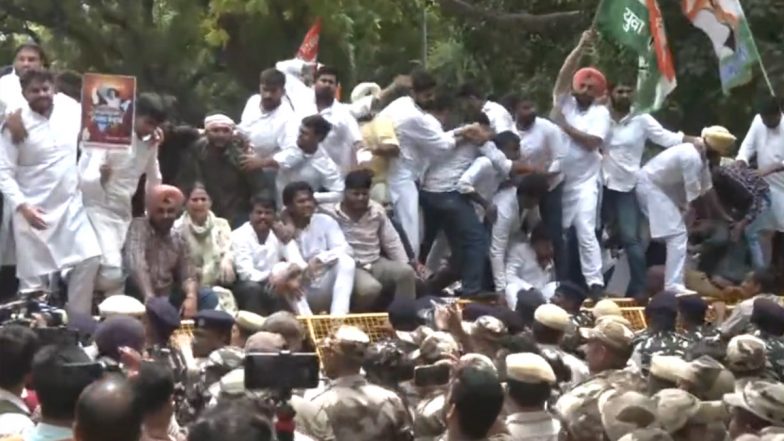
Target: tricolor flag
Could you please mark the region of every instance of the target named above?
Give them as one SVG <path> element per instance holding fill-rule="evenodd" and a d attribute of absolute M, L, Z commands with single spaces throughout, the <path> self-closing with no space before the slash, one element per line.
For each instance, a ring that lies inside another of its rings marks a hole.
<path fill-rule="evenodd" d="M 665 99 L 677 86 L 676 74 L 665 31 L 662 16 L 656 0 L 602 0 L 596 21 L 598 28 L 604 35 L 637 52 L 639 58 L 637 91 L 635 105 L 635 112 L 643 113 L 658 110 L 662 105 Z"/>
<path fill-rule="evenodd" d="M 321 27 L 321 18 L 319 17 L 313 25 L 305 36 L 301 45 L 296 55 L 296 58 L 312 63 L 315 63 L 318 57 L 319 45 L 319 39 Z"/>
<path fill-rule="evenodd" d="M 720 1 L 704 0 L 682 0 L 681 6 L 684 13 L 694 26 L 702 30 L 709 38 L 719 61 L 720 76 L 724 93 L 729 93 L 730 89 L 748 82 L 752 77 L 752 66 L 761 60 L 749 26 L 739 0 L 724 0 Z"/>

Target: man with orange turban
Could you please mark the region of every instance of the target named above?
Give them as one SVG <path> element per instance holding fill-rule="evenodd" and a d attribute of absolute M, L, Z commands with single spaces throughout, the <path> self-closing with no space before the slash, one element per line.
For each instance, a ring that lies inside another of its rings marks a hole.
<path fill-rule="evenodd" d="M 595 37 L 595 31 L 584 32 L 577 47 L 568 56 L 559 73 L 554 90 L 554 101 L 553 120 L 564 132 L 565 156 L 562 162 L 564 177 L 564 186 L 562 200 L 562 227 L 567 230 L 574 227 L 576 233 L 583 276 L 593 298 L 601 296 L 604 290 L 601 251 L 596 234 L 602 157 L 600 151 L 610 131 L 610 115 L 607 108 L 596 101 L 606 94 L 606 80 L 603 74 L 593 67 L 578 69 L 578 62 L 585 49 L 591 45 Z M 576 281 L 581 277 L 570 267 L 569 276 Z"/>
<path fill-rule="evenodd" d="M 197 309 L 214 309 L 218 302 L 216 294 L 207 288 L 200 289 L 196 269 L 191 265 L 190 251 L 187 241 L 179 232 L 171 227 L 182 211 L 185 198 L 178 188 L 167 185 L 156 185 L 149 190 L 147 196 L 147 216 L 134 219 L 130 225 L 123 253 L 129 275 L 126 289 L 128 294 L 142 297 L 145 301 L 154 297 L 168 297 L 172 304 L 182 308 L 183 315 L 187 318 L 195 316 Z"/>

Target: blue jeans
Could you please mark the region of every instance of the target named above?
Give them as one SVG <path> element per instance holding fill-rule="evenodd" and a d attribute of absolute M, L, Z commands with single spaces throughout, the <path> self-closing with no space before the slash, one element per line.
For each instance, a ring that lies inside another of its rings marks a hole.
<path fill-rule="evenodd" d="M 748 225 L 744 231 L 744 235 L 747 242 L 750 253 L 752 265 L 755 270 L 765 269 L 768 266 L 766 262 L 762 247 L 760 241 L 760 236 L 762 232 L 775 231 L 774 225 L 773 213 L 769 207 L 764 210 Z"/>
<path fill-rule="evenodd" d="M 461 273 L 463 294 L 467 296 L 473 295 L 482 291 L 485 272 L 485 265 L 488 254 L 489 242 L 487 233 L 471 203 L 465 196 L 457 192 L 436 193 L 420 191 L 420 200 L 425 220 L 425 229 L 423 251 L 427 252 L 429 247 L 439 231 L 443 229 L 451 250 L 452 256 L 453 268 Z"/>
<path fill-rule="evenodd" d="M 554 254 L 554 262 L 556 277 L 557 281 L 562 281 L 569 280 L 568 257 L 564 234 L 562 227 L 562 198 L 564 183 L 562 182 L 553 189 L 547 193 L 541 200 L 539 205 L 542 221 L 545 225 L 549 236 L 553 246 Z"/>
<path fill-rule="evenodd" d="M 611 236 L 616 235 L 626 253 L 630 271 L 630 281 L 627 289 L 626 296 L 635 297 L 643 293 L 645 288 L 646 272 L 647 267 L 645 253 L 646 248 L 643 228 L 642 215 L 634 190 L 627 192 L 621 192 L 605 188 L 603 197 L 602 216 L 605 225 L 610 227 L 612 232 Z"/>

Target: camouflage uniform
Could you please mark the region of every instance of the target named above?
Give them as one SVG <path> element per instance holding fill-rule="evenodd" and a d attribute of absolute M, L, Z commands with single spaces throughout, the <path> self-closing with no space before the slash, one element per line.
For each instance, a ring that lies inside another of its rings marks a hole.
<path fill-rule="evenodd" d="M 686 330 L 681 333 L 683 337 L 690 341 L 691 344 L 701 341 L 708 338 L 714 338 L 719 335 L 718 330 L 714 327 L 710 325 L 701 325 L 692 329 Z"/>
<path fill-rule="evenodd" d="M 151 358 L 168 366 L 172 371 L 175 383 L 174 388 L 174 396 L 175 414 L 176 420 L 184 424 L 193 420 L 195 414 L 189 406 L 186 398 L 187 368 L 185 360 L 181 351 L 177 348 L 169 344 L 165 345 L 154 345 L 147 350 Z"/>
<path fill-rule="evenodd" d="M 758 330 L 753 335 L 760 338 L 765 342 L 766 352 L 766 368 L 768 377 L 780 382 L 784 382 L 784 337 L 776 336 L 764 333 Z"/>
<path fill-rule="evenodd" d="M 243 366 L 244 352 L 241 348 L 227 346 L 215 350 L 205 359 L 197 360 L 199 364 L 198 369 L 198 374 L 188 382 L 185 393 L 187 402 L 186 417 L 186 421 L 192 421 L 205 409 L 212 398 L 210 391 L 210 387 L 221 380 L 222 377 L 233 370 Z"/>
<path fill-rule="evenodd" d="M 577 349 L 580 345 L 579 328 L 592 328 L 594 325 L 594 318 L 591 312 L 586 310 L 581 310 L 580 312 L 571 316 L 571 325 L 564 334 L 561 345 L 564 350 L 571 353 L 576 353 Z"/>
<path fill-rule="evenodd" d="M 325 412 L 338 440 L 350 440 L 409 441 L 413 439 L 413 435 L 406 409 L 398 395 L 393 392 L 376 385 L 370 384 L 361 374 L 337 378 L 320 394 L 312 400 L 318 411 Z"/>
<path fill-rule="evenodd" d="M 413 440 L 411 417 L 401 399 L 396 393 L 377 385 L 371 384 L 360 373 L 340 377 L 331 381 L 324 390 L 320 391 L 311 398 L 314 410 L 313 418 L 326 415 L 337 440 L 354 440 L 409 441 Z M 345 325 L 339 328 L 331 335 L 322 341 L 320 346 L 326 360 L 349 362 L 356 366 L 361 365 L 370 344 L 369 336 L 357 327 Z"/>
<path fill-rule="evenodd" d="M 650 366 L 652 355 L 657 354 L 684 357 L 688 348 L 690 347 L 691 341 L 676 331 L 664 331 L 650 332 L 646 330 L 635 338 L 633 343 L 635 347 L 631 360 L 643 373 L 647 373 Z"/>

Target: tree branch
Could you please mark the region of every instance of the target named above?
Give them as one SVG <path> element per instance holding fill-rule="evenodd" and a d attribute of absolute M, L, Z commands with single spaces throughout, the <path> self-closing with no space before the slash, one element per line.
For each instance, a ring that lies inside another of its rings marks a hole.
<path fill-rule="evenodd" d="M 434 0 L 440 5 L 442 10 L 474 20 L 484 20 L 497 25 L 508 26 L 514 26 L 523 31 L 537 33 L 545 33 L 552 32 L 564 26 L 574 25 L 583 15 L 579 10 L 541 14 L 533 14 L 526 12 L 509 13 L 495 11 L 476 6 L 467 0 Z"/>

